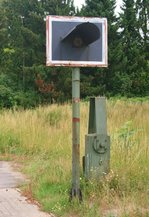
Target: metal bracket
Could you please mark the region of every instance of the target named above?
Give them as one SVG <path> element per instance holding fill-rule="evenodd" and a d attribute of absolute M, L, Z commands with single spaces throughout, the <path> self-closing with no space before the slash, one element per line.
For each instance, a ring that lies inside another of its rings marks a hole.
<path fill-rule="evenodd" d="M 99 154 L 105 154 L 106 150 L 107 152 L 108 140 L 106 135 L 98 135 L 94 137 L 93 144 L 92 145 L 95 152 Z"/>
<path fill-rule="evenodd" d="M 105 154 L 106 150 L 107 152 L 107 146 L 106 148 L 104 143 L 103 145 L 99 140 L 95 140 L 93 144 L 93 148 L 96 153 L 101 154 Z"/>
<path fill-rule="evenodd" d="M 81 189 L 78 189 L 72 188 L 70 192 L 70 193 L 69 201 L 71 202 L 73 198 L 78 198 L 80 203 L 81 202 L 83 201 L 83 197 L 82 194 Z"/>

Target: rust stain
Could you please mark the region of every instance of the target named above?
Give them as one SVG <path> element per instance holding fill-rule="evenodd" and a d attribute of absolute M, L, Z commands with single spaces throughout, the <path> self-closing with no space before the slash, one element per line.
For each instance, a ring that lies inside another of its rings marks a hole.
<path fill-rule="evenodd" d="M 49 49 L 49 17 L 47 17 L 46 22 L 46 39 L 47 43 L 46 48 L 46 59 L 48 57 Z"/>
<path fill-rule="evenodd" d="M 80 102 L 80 98 L 73 98 L 72 101 L 74 103 L 79 103 Z"/>
<path fill-rule="evenodd" d="M 74 67 L 107 67 L 107 64 L 94 64 L 90 63 L 92 64 L 88 63 L 84 64 L 78 63 L 73 64 L 75 63 L 70 64 L 72 63 L 54 63 L 51 61 L 52 62 L 48 62 L 47 65 L 48 66 L 54 66 L 52 67 L 56 66 L 60 66 L 71 67 L 69 66 Z"/>
<path fill-rule="evenodd" d="M 80 118 L 73 118 L 73 122 L 76 123 L 76 122 L 80 122 Z"/>

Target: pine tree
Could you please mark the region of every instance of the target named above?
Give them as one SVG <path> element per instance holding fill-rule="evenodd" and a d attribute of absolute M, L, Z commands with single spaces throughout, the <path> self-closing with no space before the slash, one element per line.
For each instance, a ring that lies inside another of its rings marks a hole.
<path fill-rule="evenodd" d="M 0 1 L 0 42 L 1 40 L 0 47 L 0 67 L 2 67 L 3 55 L 6 42 L 7 44 L 7 38 L 8 40 L 7 35 L 7 31 L 6 26 L 7 20 L 5 16 L 4 15 L 3 9 L 1 4 L 2 4 Z"/>
<path fill-rule="evenodd" d="M 4 26 L 6 29 L 6 33 L 9 37 L 7 39 L 3 50 L 5 50 L 7 72 L 10 77 L 13 77 L 13 82 L 11 82 L 15 84 L 15 90 L 24 92 L 33 91 L 34 93 L 36 86 L 35 82 L 36 74 L 41 73 L 45 79 L 52 79 L 52 73 L 47 73 L 53 70 L 46 66 L 46 25 L 45 21 L 46 15 L 71 15 L 74 13 L 73 0 L 29 0 L 31 1 L 26 0 L 22 1 L 23 0 L 3 0 L 2 3 L 3 13 L 2 17 L 6 17 L 6 23 Z M 57 76 L 57 85 L 59 82 L 59 76 Z M 4 38 L 1 43 L 4 45 Z"/>
<path fill-rule="evenodd" d="M 92 75 L 91 76 L 92 78 L 90 82 L 93 87 L 94 90 L 96 85 L 96 91 L 94 91 L 94 95 L 104 94 L 107 92 L 111 93 L 114 91 L 114 87 L 113 82 L 114 82 L 115 74 L 117 69 L 117 65 L 119 57 L 119 41 L 117 31 L 118 31 L 117 20 L 115 13 L 116 1 L 114 0 L 86 0 L 86 4 L 82 9 L 82 15 L 86 16 L 97 17 L 106 17 L 108 21 L 108 65 L 109 65 L 107 69 L 89 69 Z M 94 72 L 94 77 L 93 74 L 93 70 Z"/>
<path fill-rule="evenodd" d="M 147 95 L 149 94 L 149 1 L 147 0 L 137 0 L 136 2 L 136 6 L 138 17 L 138 30 L 140 33 L 141 49 L 141 56 L 144 57 L 144 64 L 143 62 L 144 68 L 144 73 L 142 74 L 146 75 L 144 77 L 145 88 L 143 89 L 145 90 Z"/>
<path fill-rule="evenodd" d="M 148 53 L 149 49 L 149 28 L 148 24 L 149 20 L 149 1 L 147 0 L 137 0 L 136 2 L 136 6 L 138 17 L 138 23 L 139 23 L 138 27 L 138 31 L 140 31 L 141 40 L 141 44 L 143 49 L 142 49 L 146 57 L 146 60 L 149 60 L 149 51 Z"/>
<path fill-rule="evenodd" d="M 134 0 L 123 0 L 122 12 L 120 14 L 120 34 L 122 50 L 120 62 L 120 73 L 119 77 L 121 80 L 122 85 L 121 86 L 121 90 L 123 94 L 127 95 L 131 94 L 135 94 L 139 95 L 141 94 L 145 94 L 145 88 L 146 84 L 145 83 L 146 75 L 144 75 L 144 56 L 141 55 L 141 47 L 140 34 L 138 30 L 138 26 L 137 13 L 135 2 Z"/>
<path fill-rule="evenodd" d="M 10 1 L 12 0 L 4 0 L 3 6 L 5 9 L 5 15 L 8 21 L 7 25 L 7 29 L 9 37 L 8 45 L 14 48 L 16 53 L 18 51 L 18 57 L 19 65 L 31 66 L 34 64 L 45 64 L 45 38 L 46 40 L 45 33 L 46 32 L 45 19 L 46 15 L 70 15 L 74 12 L 73 1 L 71 0 L 65 1 L 67 0 L 29 0 L 31 1 L 25 0 L 23 1 L 19 0 Z"/>

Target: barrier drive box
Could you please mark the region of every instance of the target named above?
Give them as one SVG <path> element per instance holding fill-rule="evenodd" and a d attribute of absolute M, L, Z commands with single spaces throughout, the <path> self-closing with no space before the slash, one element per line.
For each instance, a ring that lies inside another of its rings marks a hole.
<path fill-rule="evenodd" d="M 98 18 L 76 17 L 50 16 L 47 16 L 46 25 L 46 58 L 47 56 L 46 62 L 47 66 L 65 66 L 88 67 L 86 66 L 93 67 L 107 67 L 107 18 Z"/>

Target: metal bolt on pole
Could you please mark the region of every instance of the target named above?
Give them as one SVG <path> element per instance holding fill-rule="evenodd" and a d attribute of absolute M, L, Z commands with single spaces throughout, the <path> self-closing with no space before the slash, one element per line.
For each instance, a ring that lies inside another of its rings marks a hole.
<path fill-rule="evenodd" d="M 70 199 L 71 201 L 74 197 L 78 197 L 79 200 L 82 201 L 82 194 L 80 188 L 80 68 L 73 68 L 72 71 L 72 188 L 70 194 Z"/>

